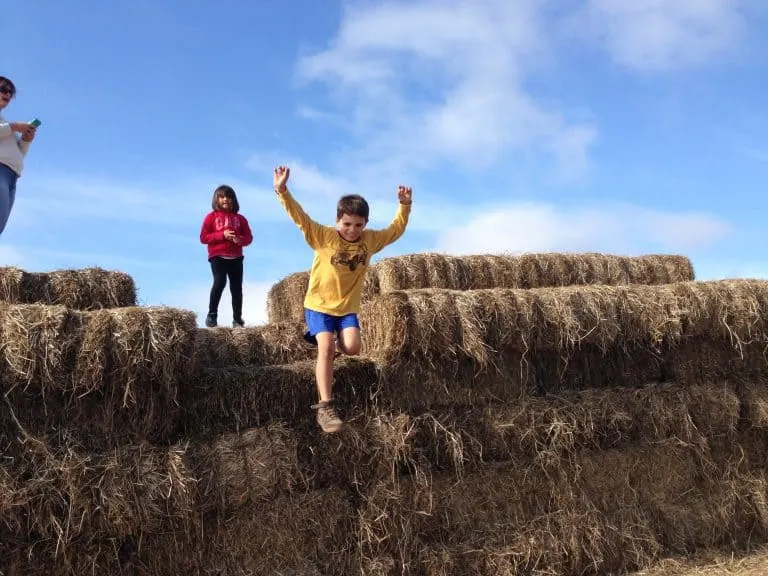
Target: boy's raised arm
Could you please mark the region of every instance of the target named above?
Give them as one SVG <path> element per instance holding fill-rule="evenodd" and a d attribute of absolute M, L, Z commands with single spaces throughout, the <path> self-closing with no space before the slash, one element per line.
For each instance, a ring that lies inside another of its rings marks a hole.
<path fill-rule="evenodd" d="M 291 172 L 287 167 L 281 166 L 274 170 L 274 189 L 289 216 L 301 231 L 310 247 L 317 249 L 328 243 L 328 238 L 329 232 L 328 227 L 322 225 L 316 222 L 308 216 L 301 206 L 293 197 L 287 188 L 286 183 Z"/>
<path fill-rule="evenodd" d="M 380 230 L 370 230 L 371 244 L 371 248 L 373 252 L 378 252 L 401 237 L 405 230 L 410 216 L 412 200 L 412 189 L 404 186 L 399 186 L 398 191 L 398 198 L 399 202 L 397 211 L 394 219 L 387 228 Z"/>

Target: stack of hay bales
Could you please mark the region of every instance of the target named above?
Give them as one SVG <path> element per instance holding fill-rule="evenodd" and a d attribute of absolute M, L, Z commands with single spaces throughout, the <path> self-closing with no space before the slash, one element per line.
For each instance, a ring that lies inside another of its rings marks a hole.
<path fill-rule="evenodd" d="M 68 271 L 78 297 L 64 303 L 65 290 L 28 292 L 1 280 L 0 337 L 0 574 L 287 574 L 306 575 L 619 574 L 652 565 L 658 558 L 718 547 L 745 548 L 768 540 L 768 484 L 764 475 L 768 400 L 762 385 L 768 370 L 768 281 L 695 282 L 689 259 L 677 256 L 616 257 L 596 254 L 452 257 L 429 254 L 385 259 L 369 269 L 363 306 L 364 354 L 336 361 L 335 392 L 349 425 L 338 435 L 323 435 L 314 421 L 314 350 L 303 344 L 301 314 L 305 275 L 294 275 L 275 285 L 269 296 L 270 324 L 247 329 L 198 329 L 192 313 L 169 308 L 140 308 L 132 298 L 105 297 L 107 284 L 125 276 L 105 272 L 94 287 L 86 271 Z"/>

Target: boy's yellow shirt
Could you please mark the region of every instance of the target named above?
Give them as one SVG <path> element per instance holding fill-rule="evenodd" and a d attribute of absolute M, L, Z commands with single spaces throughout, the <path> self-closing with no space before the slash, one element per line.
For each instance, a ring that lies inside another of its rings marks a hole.
<path fill-rule="evenodd" d="M 412 205 L 399 204 L 395 218 L 389 226 L 382 230 L 364 230 L 360 239 L 355 242 L 348 242 L 341 237 L 336 228 L 319 224 L 310 218 L 287 189 L 278 195 L 289 216 L 296 224 L 302 232 L 306 241 L 315 253 L 310 272 L 309 284 L 303 305 L 308 309 L 331 315 L 338 316 L 359 312 L 363 281 L 372 256 L 402 236 L 407 225 Z"/>

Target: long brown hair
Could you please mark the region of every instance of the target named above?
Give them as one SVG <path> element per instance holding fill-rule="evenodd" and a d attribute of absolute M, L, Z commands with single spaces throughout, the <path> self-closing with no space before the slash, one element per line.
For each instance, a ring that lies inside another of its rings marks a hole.
<path fill-rule="evenodd" d="M 233 188 L 228 185 L 221 185 L 214 190 L 212 201 L 212 210 L 218 210 L 217 199 L 221 197 L 225 197 L 229 199 L 231 203 L 233 213 L 238 213 L 240 208 L 236 194 Z"/>

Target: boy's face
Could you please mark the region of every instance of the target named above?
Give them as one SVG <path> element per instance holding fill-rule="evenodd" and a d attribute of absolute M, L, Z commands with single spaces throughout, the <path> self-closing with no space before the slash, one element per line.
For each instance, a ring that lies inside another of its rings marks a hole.
<path fill-rule="evenodd" d="M 9 103 L 13 96 L 13 91 L 11 87 L 7 83 L 0 81 L 0 110 L 4 109 Z"/>
<path fill-rule="evenodd" d="M 359 239 L 367 223 L 363 216 L 343 214 L 341 218 L 337 220 L 337 228 L 343 239 L 349 242 L 354 242 Z"/>

